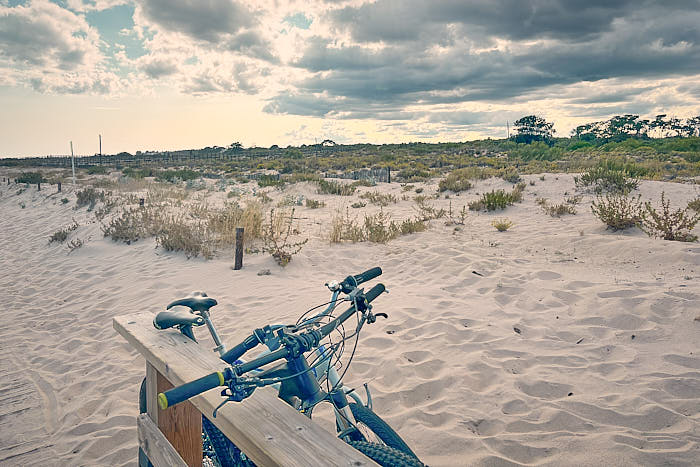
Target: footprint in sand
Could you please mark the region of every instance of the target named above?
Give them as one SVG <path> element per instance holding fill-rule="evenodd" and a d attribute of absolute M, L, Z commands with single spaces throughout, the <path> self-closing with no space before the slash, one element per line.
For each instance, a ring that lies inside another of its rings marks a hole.
<path fill-rule="evenodd" d="M 534 275 L 537 279 L 544 280 L 553 280 L 558 279 L 562 277 L 561 274 L 555 273 L 557 272 L 542 270 L 544 271 L 539 271 L 534 273 Z"/>

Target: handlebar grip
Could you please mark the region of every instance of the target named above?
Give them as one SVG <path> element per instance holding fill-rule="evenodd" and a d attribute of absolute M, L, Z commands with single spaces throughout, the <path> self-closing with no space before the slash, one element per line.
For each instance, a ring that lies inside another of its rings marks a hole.
<path fill-rule="evenodd" d="M 341 289 L 345 293 L 350 293 L 354 288 L 358 286 L 362 283 L 377 277 L 383 273 L 380 267 L 375 267 L 357 275 L 347 277 L 340 283 Z"/>
<path fill-rule="evenodd" d="M 225 380 L 223 372 L 215 372 L 206 376 L 158 394 L 157 398 L 159 407 L 163 410 L 169 407 L 177 404 L 206 391 L 217 387 L 225 385 Z"/>
<path fill-rule="evenodd" d="M 371 302 L 380 295 L 386 290 L 384 285 L 380 283 L 376 285 L 365 294 L 365 297 L 368 303 Z"/>
<path fill-rule="evenodd" d="M 377 277 L 382 274 L 382 269 L 379 267 L 374 267 L 360 274 L 354 276 L 355 280 L 358 285 L 364 282 L 368 281 Z"/>
<path fill-rule="evenodd" d="M 259 342 L 255 335 L 251 335 L 242 342 L 238 344 L 226 352 L 221 356 L 221 359 L 230 364 L 232 364 L 242 356 L 249 350 L 255 347 Z"/>

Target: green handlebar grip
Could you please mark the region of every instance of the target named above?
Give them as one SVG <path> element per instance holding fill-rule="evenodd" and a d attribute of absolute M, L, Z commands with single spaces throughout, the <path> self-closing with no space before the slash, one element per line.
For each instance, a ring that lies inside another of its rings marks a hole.
<path fill-rule="evenodd" d="M 215 372 L 206 376 L 158 394 L 157 399 L 159 407 L 163 410 L 216 387 L 225 385 L 225 379 L 222 372 Z"/>

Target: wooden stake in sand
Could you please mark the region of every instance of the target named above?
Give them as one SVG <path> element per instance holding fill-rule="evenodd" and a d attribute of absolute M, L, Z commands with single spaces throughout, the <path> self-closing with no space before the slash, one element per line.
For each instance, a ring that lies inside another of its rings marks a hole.
<path fill-rule="evenodd" d="M 242 268 L 243 256 L 243 244 L 244 228 L 239 227 L 236 228 L 235 251 L 235 255 L 234 270 L 239 270 Z"/>
<path fill-rule="evenodd" d="M 72 171 L 73 179 L 73 185 L 74 187 L 76 183 L 75 168 L 75 163 L 74 158 L 72 141 L 70 142 L 71 152 Z"/>
<path fill-rule="evenodd" d="M 61 182 L 59 182 L 57 183 L 58 187 L 58 191 L 59 193 L 63 190 L 60 189 L 62 188 L 61 186 Z"/>

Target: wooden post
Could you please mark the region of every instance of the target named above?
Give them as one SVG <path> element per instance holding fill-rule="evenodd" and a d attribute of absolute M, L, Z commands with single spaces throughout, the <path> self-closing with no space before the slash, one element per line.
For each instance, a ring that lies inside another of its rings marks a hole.
<path fill-rule="evenodd" d="M 140 207 L 144 207 L 145 203 L 145 199 L 140 197 L 139 202 Z"/>
<path fill-rule="evenodd" d="M 38 191 L 41 191 L 41 185 L 39 181 L 37 184 Z"/>
<path fill-rule="evenodd" d="M 236 229 L 235 252 L 235 257 L 234 270 L 241 270 L 243 263 L 243 248 L 244 228 L 238 227 Z"/>
<path fill-rule="evenodd" d="M 390 167 L 387 167 L 387 183 L 391 183 L 391 171 Z"/>
<path fill-rule="evenodd" d="M 58 192 L 60 193 L 62 190 L 61 182 L 59 182 L 57 183 L 58 187 Z"/>

